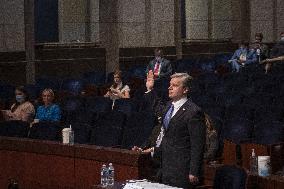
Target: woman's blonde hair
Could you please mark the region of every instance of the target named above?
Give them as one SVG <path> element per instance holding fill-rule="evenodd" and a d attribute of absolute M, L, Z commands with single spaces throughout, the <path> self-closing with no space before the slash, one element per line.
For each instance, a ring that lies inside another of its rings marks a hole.
<path fill-rule="evenodd" d="M 214 127 L 213 126 L 213 122 L 209 115 L 206 113 L 204 113 L 205 119 L 206 129 L 207 127 L 207 132 L 210 132 L 215 131 Z"/>
<path fill-rule="evenodd" d="M 55 97 L 55 95 L 52 89 L 48 88 L 47 88 L 43 90 L 41 94 L 43 95 L 43 93 L 47 92 L 53 96 L 51 97 Z"/>

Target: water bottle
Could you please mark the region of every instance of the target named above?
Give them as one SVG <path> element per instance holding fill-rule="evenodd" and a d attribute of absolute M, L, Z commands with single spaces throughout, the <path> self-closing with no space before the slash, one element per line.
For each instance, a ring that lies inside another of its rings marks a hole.
<path fill-rule="evenodd" d="M 250 173 L 253 174 L 257 174 L 258 172 L 257 159 L 254 149 L 252 149 L 252 153 L 250 159 Z"/>
<path fill-rule="evenodd" d="M 101 185 L 103 186 L 107 186 L 108 173 L 108 169 L 105 164 L 103 164 L 101 170 Z"/>
<path fill-rule="evenodd" d="M 17 181 L 13 179 L 10 179 L 9 186 L 8 184 L 8 189 L 19 189 L 19 187 Z"/>
<path fill-rule="evenodd" d="M 108 185 L 113 186 L 114 184 L 114 177 L 115 171 L 112 163 L 109 163 L 108 172 Z"/>

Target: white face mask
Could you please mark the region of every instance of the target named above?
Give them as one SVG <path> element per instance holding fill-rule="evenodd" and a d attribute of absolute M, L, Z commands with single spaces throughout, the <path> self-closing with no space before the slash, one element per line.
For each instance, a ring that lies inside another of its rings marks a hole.
<path fill-rule="evenodd" d="M 284 41 L 284 36 L 279 39 L 282 41 Z"/>

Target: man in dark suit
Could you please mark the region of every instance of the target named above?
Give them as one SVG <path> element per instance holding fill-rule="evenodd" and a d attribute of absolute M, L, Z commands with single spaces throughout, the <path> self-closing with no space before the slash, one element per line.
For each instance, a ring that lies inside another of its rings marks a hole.
<path fill-rule="evenodd" d="M 165 109 L 162 119 L 162 125 L 159 136 L 157 138 L 155 147 L 149 148 L 143 151 L 145 153 L 152 153 L 152 155 L 157 156 L 161 160 L 160 165 L 160 174 L 161 182 L 168 185 L 185 188 L 194 188 L 194 185 L 198 184 L 202 175 L 202 169 L 204 150 L 206 139 L 206 128 L 204 118 L 204 114 L 199 107 L 187 98 L 190 88 L 191 77 L 185 73 L 177 73 L 171 76 L 169 91 L 169 95 L 171 102 Z M 133 150 L 142 151 L 138 147 L 134 147 Z"/>
<path fill-rule="evenodd" d="M 157 79 L 168 77 L 172 74 L 172 69 L 170 61 L 166 59 L 163 57 L 163 53 L 162 49 L 156 48 L 154 52 L 155 54 L 155 58 L 149 62 L 149 63 L 146 69 L 146 74 L 148 74 L 150 70 L 152 70 L 154 75 L 154 78 Z"/>

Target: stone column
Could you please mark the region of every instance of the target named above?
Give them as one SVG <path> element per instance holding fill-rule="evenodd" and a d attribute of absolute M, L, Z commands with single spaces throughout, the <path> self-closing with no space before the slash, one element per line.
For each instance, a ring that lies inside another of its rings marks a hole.
<path fill-rule="evenodd" d="M 146 26 L 148 25 L 144 24 L 152 21 L 145 21 L 146 16 L 147 18 L 150 16 L 145 14 L 146 7 L 145 4 L 146 4 L 144 0 L 118 0 L 117 16 L 118 28 L 119 46 L 120 48 L 129 47 L 141 47 L 145 46 L 146 37 L 149 37 L 149 32 L 151 32 L 151 29 L 149 30 L 150 25 Z M 147 4 L 147 9 L 149 6 L 149 4 Z M 149 43 L 149 38 L 148 41 Z"/>
<path fill-rule="evenodd" d="M 190 40 L 207 40 L 209 31 L 208 30 L 208 0 L 186 0 L 185 4 L 186 18 L 186 38 Z"/>
<path fill-rule="evenodd" d="M 211 13 L 212 18 L 210 19 L 210 15 L 209 18 L 210 21 L 212 19 L 212 31 L 211 35 L 212 39 L 217 40 L 224 40 L 231 39 L 232 37 L 232 23 L 233 25 L 232 19 L 233 21 L 232 14 L 232 8 L 233 10 L 232 1 L 230 0 L 211 0 L 212 2 L 212 11 L 211 9 L 212 15 Z"/>
<path fill-rule="evenodd" d="M 35 82 L 35 42 L 34 23 L 34 0 L 24 0 L 24 12 L 25 32 L 25 42 L 26 62 L 26 83 L 29 84 L 34 84 Z"/>
<path fill-rule="evenodd" d="M 90 2 L 90 9 L 89 7 L 90 13 L 90 38 L 91 42 L 99 42 L 100 40 L 100 27 L 99 22 L 100 22 L 99 18 L 100 13 L 99 4 L 100 0 L 89 0 Z"/>
<path fill-rule="evenodd" d="M 274 0 L 261 0 L 263 1 L 255 0 L 250 0 L 250 10 L 251 16 L 250 14 L 251 24 L 251 39 L 253 39 L 256 32 L 260 32 L 263 33 L 264 37 L 264 42 L 273 42 L 274 37 L 274 33 L 273 30 L 275 26 L 274 23 Z"/>
<path fill-rule="evenodd" d="M 113 71 L 118 68 L 119 68 L 119 47 L 118 26 L 117 22 L 118 18 L 118 0 L 100 0 L 99 5 L 100 15 L 100 37 L 102 44 L 102 48 L 103 46 L 106 50 L 106 73 L 112 72 Z"/>
<path fill-rule="evenodd" d="M 175 39 L 175 43 L 177 59 L 182 59 L 182 48 L 181 31 L 181 1 L 179 0 L 175 0 L 174 11 L 174 29 Z"/>
<path fill-rule="evenodd" d="M 175 1 L 173 0 L 151 0 L 151 27 L 151 39 L 151 46 L 173 46 L 175 45 L 174 24 Z"/>
<path fill-rule="evenodd" d="M 87 5 L 90 3 L 89 0 L 59 0 L 58 3 L 59 11 L 58 9 L 59 21 L 59 41 L 62 42 L 77 42 L 75 41 L 85 42 L 86 40 L 86 32 L 89 36 L 88 32 L 90 31 L 86 31 L 86 25 L 88 26 L 89 17 L 87 15 L 88 19 L 86 23 L 86 13 L 88 13 L 91 11 L 87 11 Z"/>

